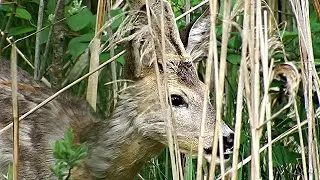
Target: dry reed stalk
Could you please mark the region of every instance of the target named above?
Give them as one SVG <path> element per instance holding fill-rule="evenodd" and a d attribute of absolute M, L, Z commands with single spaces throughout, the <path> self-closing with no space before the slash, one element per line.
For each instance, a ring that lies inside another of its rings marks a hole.
<path fill-rule="evenodd" d="M 118 92 L 118 84 L 115 81 L 117 80 L 116 63 L 114 60 L 112 63 L 111 61 L 111 69 L 112 77 L 112 81 L 116 83 L 114 83 L 112 84 L 113 88 L 113 98 L 114 108 L 117 102 Z M 107 29 L 108 36 L 110 39 L 109 41 L 110 45 L 110 57 L 113 57 L 114 55 L 114 47 L 112 43 L 113 32 L 112 31 L 112 26 L 109 26 Z M 106 8 L 107 10 L 107 14 L 108 20 L 111 20 L 112 16 L 111 15 L 111 2 L 112 1 L 108 0 L 107 1 L 106 5 L 107 4 Z"/>
<path fill-rule="evenodd" d="M 172 174 L 174 179 L 179 179 L 179 175 L 178 170 L 176 163 L 176 158 L 174 149 L 175 149 L 173 136 L 172 131 L 173 130 L 170 115 L 171 117 L 171 113 L 168 113 L 168 105 L 167 107 L 168 102 L 164 102 L 164 98 L 164 97 L 162 93 L 165 92 L 165 97 L 168 97 L 166 84 L 167 80 L 166 73 L 166 66 L 164 62 L 163 64 L 164 78 L 164 91 L 162 91 L 159 68 L 157 62 L 153 63 L 155 69 L 157 82 L 157 86 L 158 90 L 160 103 L 162 111 L 162 113 L 166 119 L 166 132 L 168 140 L 168 144 L 169 150 L 172 169 Z M 164 18 L 163 13 L 163 2 L 162 0 L 160 4 L 161 8 L 161 17 L 163 17 L 160 21 L 161 35 L 161 44 L 162 52 L 161 50 L 162 61 L 164 61 L 165 51 L 164 53 L 165 48 L 164 39 L 164 23 L 163 18 Z M 151 18 L 149 2 L 150 1 L 146 0 L 146 10 L 147 14 L 149 31 L 152 32 L 151 23 Z M 169 98 L 165 98 L 166 101 Z"/>
<path fill-rule="evenodd" d="M 209 102 L 209 92 L 211 77 L 211 73 L 213 61 L 217 62 L 218 57 L 217 52 L 217 46 L 215 30 L 215 22 L 217 11 L 217 0 L 212 0 L 214 1 L 209 1 L 210 13 L 210 21 L 211 25 L 210 30 L 210 38 L 208 54 L 208 58 L 206 64 L 205 84 L 204 101 L 202 116 L 201 122 L 200 133 L 198 143 L 198 149 L 197 170 L 197 175 L 196 179 L 201 180 L 202 178 L 203 153 L 204 149 L 203 148 L 203 138 L 204 134 L 206 117 L 207 111 L 207 106 Z M 212 158 L 211 161 L 210 163 L 214 162 L 214 164 L 215 164 L 215 160 L 213 162 L 213 158 L 215 159 L 216 152 L 217 150 L 217 146 L 215 150 L 213 146 L 212 155 L 211 153 Z M 216 122 L 215 129 L 220 129 L 218 124 L 217 123 L 217 119 Z M 217 140 L 212 143 L 217 144 Z M 210 170 L 209 172 L 209 180 L 210 178 Z M 212 165 L 210 166 L 216 166 Z"/>
<path fill-rule="evenodd" d="M 48 55 L 51 43 L 54 26 L 55 22 L 56 22 L 57 16 L 55 15 L 52 19 L 50 23 L 50 26 L 48 35 L 48 39 L 46 43 L 44 52 L 42 57 L 43 57 L 41 62 L 40 63 L 40 67 L 38 76 L 36 80 L 38 80 L 43 77 L 44 72 L 47 64 Z M 57 0 L 56 6 L 54 12 L 54 14 L 56 14 L 58 13 L 59 9 L 61 3 L 65 3 L 61 0 Z M 39 34 L 42 32 L 39 29 L 39 33 L 36 34 Z M 65 19 L 67 18 L 62 18 Z M 58 21 L 57 22 L 58 24 Z"/>
<path fill-rule="evenodd" d="M 301 61 L 303 66 L 302 71 L 302 79 L 304 91 L 305 107 L 307 113 L 308 127 L 308 153 L 309 179 L 313 179 L 315 173 L 316 179 L 319 179 L 319 157 L 318 153 L 313 152 L 316 148 L 315 136 L 314 132 L 315 126 L 315 121 L 313 105 L 312 97 L 313 95 L 313 79 L 315 67 L 314 66 L 314 58 L 312 48 L 311 32 L 310 28 L 309 15 L 309 5 L 308 1 L 304 1 L 290 0 L 292 7 L 294 13 L 297 21 L 297 25 L 299 38 Z"/>
<path fill-rule="evenodd" d="M 19 48 L 15 46 L 11 48 L 15 48 L 17 52 L 20 56 L 21 58 L 22 56 L 23 60 L 25 60 L 26 63 L 33 69 L 34 69 L 34 67 L 31 63 L 19 49 Z M 47 87 L 51 87 L 51 85 L 49 81 L 44 77 L 42 77 L 41 80 Z M 10 46 L 11 44 L 11 47 L 13 42 L 8 38 L 6 38 L 6 39 Z M 1 30 L 0 32 L 2 32 Z"/>
<path fill-rule="evenodd" d="M 124 0 L 117 0 L 114 2 L 113 3 L 112 9 L 118 9 L 121 4 L 122 4 Z"/>
<path fill-rule="evenodd" d="M 14 180 L 18 180 L 19 178 L 19 124 L 18 105 L 18 97 L 17 93 L 18 89 L 17 78 L 17 52 L 15 47 L 15 43 L 12 44 L 11 57 L 11 72 L 12 86 L 11 90 L 12 94 L 12 104 L 13 124 L 13 178 Z"/>
<path fill-rule="evenodd" d="M 186 12 L 190 10 L 190 5 L 191 7 L 190 2 L 190 0 L 185 0 L 186 4 L 185 9 Z M 190 13 L 186 15 L 186 24 L 189 24 L 190 22 Z"/>
<path fill-rule="evenodd" d="M 99 73 L 97 72 L 90 76 L 88 80 L 88 84 L 86 98 L 88 102 L 93 109 L 95 112 L 96 110 L 97 93 L 98 81 L 98 77 Z M 90 67 L 89 71 L 93 71 L 91 70 L 94 69 L 99 65 L 99 54 L 100 42 L 100 38 L 95 38 L 91 41 L 90 46 L 90 50 L 91 54 L 90 59 Z"/>
<path fill-rule="evenodd" d="M 271 76 L 271 72 L 270 72 L 273 66 L 273 61 L 272 59 L 270 65 L 270 69 L 269 71 L 269 66 L 268 59 L 269 61 L 268 46 L 268 32 L 269 34 L 268 28 L 267 11 L 263 11 L 264 13 L 263 19 L 263 23 L 261 23 L 259 29 L 261 34 L 260 38 L 261 50 L 261 58 L 263 74 L 263 81 L 264 91 L 262 103 L 260 109 L 260 118 L 259 123 L 263 122 L 265 118 L 268 119 L 271 115 L 271 110 L 270 108 L 271 104 L 269 98 L 269 88 L 271 81 L 272 77 Z M 271 124 L 270 120 L 267 124 L 267 128 L 268 150 L 268 168 L 269 180 L 273 180 L 273 170 L 272 151 L 272 147 L 271 140 L 272 142 L 271 131 Z"/>
<path fill-rule="evenodd" d="M 301 122 L 300 126 L 296 125 L 287 131 L 278 136 L 271 141 L 271 144 L 273 144 L 286 137 L 297 130 L 298 130 L 298 128 L 303 126 L 307 124 L 309 122 L 306 120 L 302 122 Z M 252 160 L 252 156 L 250 155 L 239 163 L 237 165 L 237 169 L 239 169 L 245 165 Z M 269 147 L 269 144 L 267 144 L 265 145 L 259 149 L 259 153 L 263 152 L 265 150 Z M 230 169 L 223 175 L 222 175 L 216 179 L 218 180 L 221 179 L 221 176 L 225 176 L 232 172 L 232 169 Z"/>
<path fill-rule="evenodd" d="M 90 53 L 91 51 L 90 64 L 89 71 L 91 71 L 99 66 L 99 59 L 100 51 L 99 53 L 101 36 L 100 30 L 103 26 L 104 22 L 105 4 L 104 0 L 99 0 L 98 3 L 97 12 L 97 16 L 95 28 L 95 36 L 91 43 L 90 44 Z M 98 84 L 98 80 L 99 72 L 95 73 L 89 77 L 88 82 L 87 93 L 86 98 L 88 102 L 94 110 L 95 112 L 96 110 L 97 92 Z"/>
<path fill-rule="evenodd" d="M 218 52 L 217 48 L 216 31 L 216 26 L 215 22 L 218 11 L 217 3 L 218 4 L 217 0 L 213 0 L 215 1 L 209 1 L 210 19 L 210 25 L 211 23 L 210 30 L 210 37 L 208 55 L 208 59 L 206 67 L 207 67 L 206 72 L 206 85 L 208 89 L 210 86 L 210 82 L 207 82 L 208 81 L 210 80 L 212 65 L 209 66 L 208 60 L 212 61 L 213 60 L 214 69 L 215 87 L 218 87 L 219 78 L 218 75 Z M 216 158 L 218 142 L 218 136 L 220 129 L 220 122 L 218 122 L 222 119 L 220 117 L 216 118 L 216 119 L 213 140 L 212 148 L 211 159 L 209 170 L 209 179 L 213 179 L 215 170 L 216 162 Z M 216 115 L 221 116 L 221 114 L 216 111 Z M 200 169 L 197 169 L 197 175 L 199 170 Z M 216 95 L 218 91 L 219 90 L 216 90 Z M 208 75 L 209 71 L 210 69 L 210 75 L 209 73 Z M 199 162 L 198 165 L 199 167 Z"/>
<path fill-rule="evenodd" d="M 200 133 L 198 141 L 198 147 L 197 166 L 197 175 L 196 180 L 201 180 L 202 178 L 202 170 L 204 147 L 203 149 L 204 138 L 203 140 L 204 134 L 206 117 L 209 100 L 209 93 L 210 81 L 212 66 L 213 52 L 212 54 L 213 48 L 213 37 L 214 39 L 213 34 L 215 34 L 215 27 L 213 22 L 212 19 L 215 19 L 215 11 L 211 11 L 211 7 L 210 9 L 210 22 L 211 20 L 210 35 L 209 53 L 206 65 L 205 84 L 203 106 L 202 116 L 200 129 Z M 211 1 L 209 3 L 212 7 Z M 217 119 L 216 121 L 216 127 L 217 125 Z M 216 1 L 213 2 L 216 4 Z"/>
<path fill-rule="evenodd" d="M 269 144 L 268 149 L 268 167 L 269 179 L 272 180 L 274 179 L 273 172 L 273 167 L 272 150 L 272 142 L 271 144 L 272 138 L 271 133 L 272 127 L 271 122 L 268 122 L 267 125 L 267 132 L 268 146 Z M 266 110 L 266 117 L 267 119 L 270 118 L 271 114 L 271 104 L 269 100 L 269 98 L 267 99 Z"/>
<path fill-rule="evenodd" d="M 273 28 L 275 28 L 276 24 L 277 20 L 276 22 L 276 17 L 278 17 L 274 14 L 277 14 L 277 11 L 275 11 L 277 6 L 277 4 L 276 0 L 269 0 L 268 4 L 269 6 L 270 12 L 268 24 L 269 30 L 269 32 L 270 36 L 273 32 Z"/>
<path fill-rule="evenodd" d="M 243 29 L 241 33 L 242 41 L 241 63 L 239 73 L 238 87 L 237 94 L 236 118 L 235 131 L 235 135 L 234 150 L 232 166 L 232 180 L 236 180 L 237 178 L 237 170 L 238 158 L 240 143 L 241 129 L 242 119 L 243 99 L 243 95 L 245 76 L 245 72 L 247 55 L 249 28 L 249 16 L 250 2 L 245 0 L 244 5 L 244 12 Z"/>
<path fill-rule="evenodd" d="M 307 169 L 306 160 L 304 144 L 303 135 L 301 127 L 301 124 L 299 115 L 298 111 L 298 107 L 297 103 L 295 99 L 293 99 L 294 109 L 297 122 L 298 128 L 299 140 L 301 148 L 302 165 L 303 167 L 303 175 L 304 179 L 308 180 L 307 175 Z"/>
<path fill-rule="evenodd" d="M 166 118 L 167 122 L 166 127 L 166 131 L 168 139 L 168 144 L 171 162 L 172 170 L 172 174 L 174 178 L 175 179 L 179 179 L 179 175 L 178 170 L 176 163 L 176 157 L 174 149 L 175 149 L 173 142 L 174 141 L 173 138 L 172 132 L 171 130 L 173 129 L 172 126 L 169 113 L 168 112 L 168 108 L 163 100 L 163 94 L 161 84 L 159 66 L 158 68 L 158 63 L 154 63 L 154 67 L 156 72 L 157 80 L 157 84 L 159 96 L 162 112 Z"/>
<path fill-rule="evenodd" d="M 40 29 L 42 28 L 43 20 L 44 4 L 44 0 L 39 0 L 38 21 L 37 19 L 37 31 L 40 32 L 36 34 L 35 51 L 35 56 L 34 63 L 35 67 L 34 72 L 34 79 L 38 80 L 39 79 L 40 71 L 40 43 L 41 33 Z"/>
<path fill-rule="evenodd" d="M 187 15 L 191 13 L 205 4 L 209 2 L 209 0 L 205 0 L 203 1 L 189 10 L 185 12 L 176 18 L 174 19 L 177 21 Z"/>
<path fill-rule="evenodd" d="M 238 158 L 240 146 L 241 129 L 242 123 L 242 118 L 243 102 L 243 98 L 244 82 L 243 65 L 243 63 L 246 61 L 241 61 L 241 63 L 239 71 L 239 76 L 237 94 L 237 98 L 236 103 L 237 101 L 236 110 L 236 118 L 235 129 L 234 144 L 234 148 L 232 162 L 232 175 L 231 179 L 234 180 L 238 179 L 237 178 L 237 170 Z M 245 49 L 247 49 L 243 47 L 245 46 L 242 47 Z"/>
<path fill-rule="evenodd" d="M 227 60 L 228 41 L 230 36 L 231 26 L 231 19 L 230 15 L 231 11 L 231 1 L 229 0 L 225 0 L 224 3 L 223 18 L 222 31 L 223 29 L 222 36 L 222 42 L 220 56 L 219 78 L 218 85 L 216 88 L 217 94 L 216 100 L 217 106 L 216 108 L 219 109 L 220 114 L 220 118 L 219 122 L 221 122 L 222 110 L 222 106 L 225 83 L 224 84 L 225 79 L 227 64 L 226 58 Z M 225 168 L 223 151 L 224 153 L 223 146 L 223 142 L 222 133 L 220 130 L 219 137 L 219 148 L 221 163 L 220 165 L 221 169 L 221 173 L 224 174 Z M 216 72 L 219 69 L 215 69 Z M 224 177 L 221 178 L 224 180 Z"/>
<path fill-rule="evenodd" d="M 54 94 L 30 110 L 18 118 L 20 122 L 22 120 L 32 113 L 46 104 L 64 92 L 70 88 L 74 85 L 78 83 L 104 67 L 105 66 L 115 60 L 121 56 L 125 53 L 125 50 L 123 50 L 112 58 L 98 66 L 97 68 L 89 72 L 76 80 L 58 91 Z M 10 123 L 10 124 L 0 130 L 0 135 L 10 128 L 12 127 L 13 123 Z"/>
<path fill-rule="evenodd" d="M 259 28 L 261 21 L 261 1 L 257 0 L 258 1 L 252 0 L 251 3 L 251 14 L 250 18 L 251 26 L 251 34 L 249 42 L 249 46 L 250 68 L 252 71 L 250 79 L 251 83 L 250 82 L 252 92 L 251 97 L 251 101 L 247 101 L 252 105 L 252 113 L 249 115 L 250 119 L 251 143 L 251 154 L 252 158 L 251 165 L 251 174 L 250 178 L 252 179 L 260 178 L 260 156 L 259 152 L 260 142 L 260 132 L 257 128 L 260 123 L 260 116 L 259 112 L 260 100 L 260 57 L 260 33 Z"/>

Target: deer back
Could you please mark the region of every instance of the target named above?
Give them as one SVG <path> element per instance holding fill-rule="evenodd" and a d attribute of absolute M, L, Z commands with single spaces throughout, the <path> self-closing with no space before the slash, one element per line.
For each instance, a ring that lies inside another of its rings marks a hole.
<path fill-rule="evenodd" d="M 68 94 L 65 94 L 53 100 L 44 106 L 28 116 L 20 122 L 20 170 L 21 179 L 55 179 L 49 167 L 54 164 L 53 151 L 53 147 L 56 140 L 63 138 L 65 132 L 68 127 L 73 127 L 76 136 L 78 131 L 93 122 L 94 118 L 91 113 L 91 109 L 86 102 L 78 98 L 72 97 Z M 18 71 L 18 95 L 19 117 L 27 112 L 54 93 L 41 83 L 34 81 L 31 76 L 19 68 Z M 10 67 L 8 62 L 0 58 L 0 130 L 12 122 L 12 109 Z M 12 128 L 0 135 L 0 172 L 1 176 L 7 173 L 9 165 L 12 164 L 12 150 L 13 146 L 12 133 Z"/>

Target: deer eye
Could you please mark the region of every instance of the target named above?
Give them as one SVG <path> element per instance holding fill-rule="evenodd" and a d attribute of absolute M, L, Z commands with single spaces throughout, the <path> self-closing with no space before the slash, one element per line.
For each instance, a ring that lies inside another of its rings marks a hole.
<path fill-rule="evenodd" d="M 178 107 L 185 107 L 189 106 L 187 104 L 181 96 L 177 95 L 171 95 L 171 101 L 173 106 Z"/>

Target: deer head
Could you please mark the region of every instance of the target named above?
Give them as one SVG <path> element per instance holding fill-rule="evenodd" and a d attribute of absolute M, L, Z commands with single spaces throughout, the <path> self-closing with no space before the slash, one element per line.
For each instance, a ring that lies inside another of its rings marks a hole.
<path fill-rule="evenodd" d="M 172 116 L 175 120 L 176 124 L 176 134 L 181 151 L 188 153 L 192 148 L 194 155 L 197 150 L 198 138 L 200 131 L 200 125 L 204 96 L 208 96 L 204 90 L 204 85 L 198 78 L 194 64 L 203 53 L 207 51 L 208 46 L 202 46 L 201 41 L 207 38 L 210 27 L 209 13 L 205 12 L 192 27 L 189 33 L 188 44 L 186 48 L 182 44 L 170 5 L 167 1 L 163 0 L 163 18 L 161 15 L 161 8 L 159 0 L 149 0 L 150 13 L 150 17 L 151 24 L 148 24 L 148 17 L 146 11 L 146 5 L 144 0 L 137 1 L 132 1 L 132 7 L 139 12 L 136 16 L 132 31 L 133 37 L 127 49 L 128 53 L 125 69 L 127 78 L 145 82 L 142 84 L 152 84 L 152 91 L 148 98 L 153 105 L 153 115 L 143 120 L 149 123 L 148 128 L 143 128 L 141 131 L 149 137 L 154 138 L 163 144 L 167 144 L 167 140 L 165 130 L 166 124 L 166 120 L 161 112 L 156 85 L 156 73 L 154 69 L 154 63 L 158 64 L 160 71 L 160 78 L 162 86 L 164 87 L 164 74 L 166 73 L 168 80 L 167 79 L 168 98 L 171 98 L 172 106 Z M 213 139 L 213 130 L 215 126 L 215 108 L 210 104 L 208 104 L 205 132 L 205 152 L 210 153 Z M 232 149 L 233 145 L 233 132 L 223 121 L 221 127 L 223 134 L 225 151 Z M 164 22 L 164 37 L 165 49 L 162 49 L 161 42 L 161 17 Z M 164 72 L 164 66 L 166 66 L 166 72 Z M 162 51 L 164 55 L 162 58 Z"/>

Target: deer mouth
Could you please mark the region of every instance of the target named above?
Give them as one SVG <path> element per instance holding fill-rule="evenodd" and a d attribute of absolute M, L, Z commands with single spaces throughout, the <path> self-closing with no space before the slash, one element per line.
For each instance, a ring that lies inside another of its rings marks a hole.
<path fill-rule="evenodd" d="M 233 152 L 233 147 L 225 149 L 224 148 L 223 157 L 224 161 L 228 161 L 230 157 Z M 205 148 L 204 151 L 205 152 L 204 156 L 207 161 L 207 162 L 211 162 L 212 154 L 212 149 L 211 147 L 209 148 Z M 221 162 L 219 147 L 217 150 L 217 158 L 216 162 L 219 163 Z"/>
<path fill-rule="evenodd" d="M 227 136 L 223 136 L 223 159 L 226 161 L 228 161 L 230 157 L 230 156 L 233 152 L 234 142 L 234 135 L 235 134 L 231 133 Z M 204 148 L 205 153 L 205 157 L 208 162 L 212 161 L 211 160 L 212 152 L 212 147 L 208 147 L 210 148 Z M 220 156 L 220 148 L 218 147 L 216 156 L 218 157 L 216 161 L 218 163 L 220 163 L 222 158 Z M 219 141 L 218 144 L 219 146 Z"/>

